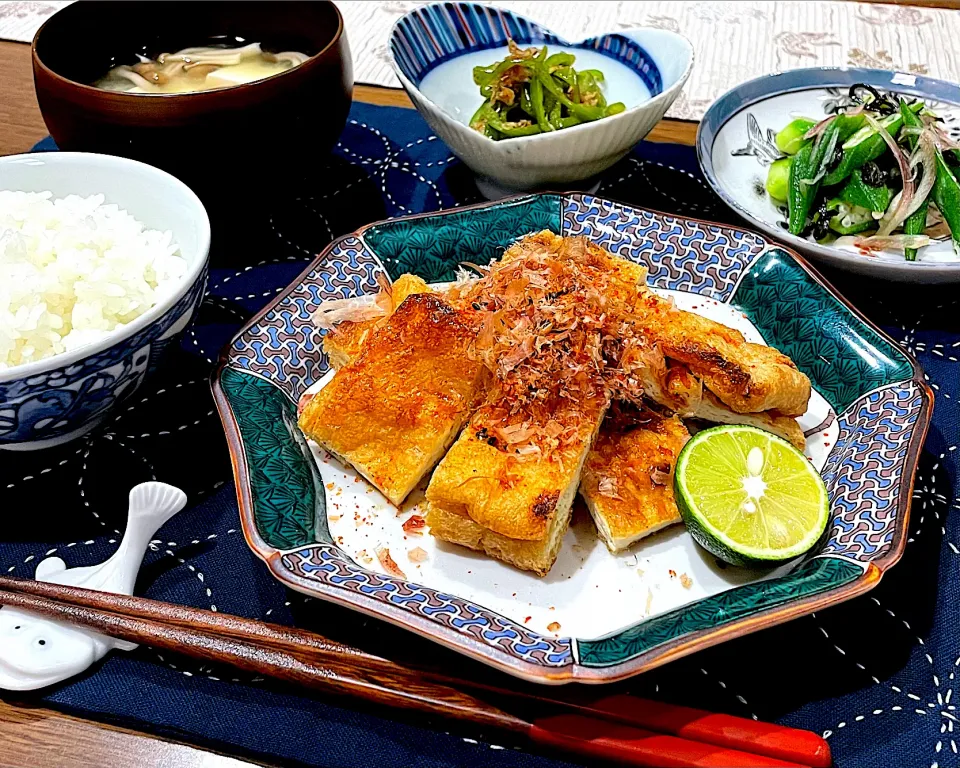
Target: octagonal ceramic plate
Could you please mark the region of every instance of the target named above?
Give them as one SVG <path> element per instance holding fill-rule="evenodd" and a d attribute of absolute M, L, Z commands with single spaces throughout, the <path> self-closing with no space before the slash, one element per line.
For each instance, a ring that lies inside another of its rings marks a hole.
<path fill-rule="evenodd" d="M 834 604 L 870 589 L 902 553 L 915 464 L 931 414 L 932 397 L 915 362 L 841 300 L 797 256 L 750 232 L 634 208 L 591 196 L 542 194 L 371 225 L 335 241 L 279 298 L 246 326 L 223 352 L 212 383 L 233 456 L 243 529 L 249 545 L 279 580 L 294 589 L 385 619 L 513 674 L 541 682 L 619 680 L 712 644 Z M 378 276 L 415 272 L 431 283 L 450 279 L 460 261 L 483 263 L 498 256 L 516 236 L 546 228 L 567 235 L 585 235 L 613 252 L 648 265 L 651 286 L 674 297 L 681 307 L 714 317 L 787 352 L 812 379 L 816 392 L 801 422 L 808 436 L 807 454 L 822 473 L 829 489 L 833 516 L 829 535 L 819 549 L 800 560 L 767 573 L 724 567 L 697 547 L 681 525 L 643 540 L 626 552 L 613 556 L 599 542 L 583 509 L 575 518 L 553 571 L 542 579 L 466 550 L 404 531 L 402 525 L 416 510 L 423 493 L 415 492 L 399 511 L 352 471 L 303 438 L 296 426 L 296 403 L 303 392 L 322 385 L 329 368 L 309 315 L 323 299 L 375 293 Z M 405 577 L 387 574 L 374 554 L 387 547 Z"/>

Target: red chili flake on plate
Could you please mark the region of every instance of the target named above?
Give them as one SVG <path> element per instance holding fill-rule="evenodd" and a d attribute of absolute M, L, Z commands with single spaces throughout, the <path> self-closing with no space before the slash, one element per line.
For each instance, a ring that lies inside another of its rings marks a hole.
<path fill-rule="evenodd" d="M 524 623 L 528 623 L 531 620 L 532 616 L 528 616 L 524 619 Z"/>
<path fill-rule="evenodd" d="M 676 578 L 677 576 L 676 572 L 672 569 L 671 569 L 668 571 L 670 578 Z"/>
<path fill-rule="evenodd" d="M 382 567 L 390 574 L 399 578 L 406 579 L 405 575 L 390 555 L 389 549 L 385 547 L 376 548 L 376 555 Z"/>
<path fill-rule="evenodd" d="M 403 523 L 402 528 L 405 532 L 415 535 L 422 535 L 422 530 L 425 526 L 425 518 L 419 515 L 412 515 L 408 520 Z"/>

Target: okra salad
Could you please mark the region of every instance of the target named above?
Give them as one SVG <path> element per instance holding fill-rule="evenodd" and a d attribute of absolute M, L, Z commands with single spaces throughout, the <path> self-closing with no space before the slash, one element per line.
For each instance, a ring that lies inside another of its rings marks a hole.
<path fill-rule="evenodd" d="M 776 145 L 786 156 L 771 163 L 766 183 L 767 192 L 779 206 L 786 206 L 788 232 L 824 243 L 852 244 L 865 254 L 885 250 L 902 250 L 907 260 L 916 260 L 917 250 L 937 238 L 950 236 L 955 252 L 960 253 L 960 185 L 957 180 L 960 164 L 960 144 L 945 132 L 940 118 L 922 102 L 883 94 L 868 85 L 858 84 L 849 89 L 854 106 L 818 122 L 804 118 L 794 119 L 776 135 Z"/>

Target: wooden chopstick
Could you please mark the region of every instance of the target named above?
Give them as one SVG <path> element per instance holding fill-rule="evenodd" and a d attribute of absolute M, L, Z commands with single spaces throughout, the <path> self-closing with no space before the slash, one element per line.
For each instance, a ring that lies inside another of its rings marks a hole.
<path fill-rule="evenodd" d="M 249 672 L 273 677 L 290 682 L 320 687 L 388 706 L 416 709 L 428 713 L 523 733 L 529 729 L 529 724 L 469 695 L 431 682 L 419 687 L 409 679 L 397 680 L 387 679 L 369 670 L 353 666 L 347 661 L 338 665 L 321 666 L 290 653 L 239 639 L 121 614 L 17 591 L 8 591 L 5 584 L 0 590 L 0 604 L 35 612 L 53 619 L 75 623 L 112 637 L 175 652 L 205 661 L 232 665 Z M 403 690 L 394 687 L 399 682 L 404 684 Z"/>
<path fill-rule="evenodd" d="M 829 765 L 829 749 L 821 738 L 808 732 L 624 696 L 608 697 L 584 704 L 505 690 L 468 680 L 460 680 L 428 671 L 416 671 L 305 631 L 258 622 L 243 618 L 139 598 L 0 576 L 0 602 L 83 624 L 106 634 L 175 651 L 213 662 L 229 663 L 257 673 L 326 688 L 383 704 L 399 706 L 523 733 L 538 742 L 584 753 L 584 745 L 567 743 L 583 741 L 567 720 L 546 717 L 530 723 L 456 689 L 462 685 L 501 696 L 568 710 L 588 729 L 591 754 L 596 755 L 603 738 L 596 736 L 601 720 L 616 721 L 629 727 L 606 750 L 623 750 L 626 736 L 633 763 L 664 765 L 664 749 L 683 755 L 682 765 Z M 655 744 L 655 762 L 635 763 Z M 608 722 L 600 731 L 613 732 Z M 691 751 L 690 740 L 701 742 Z M 560 732 L 552 725 L 562 723 Z M 319 671 L 323 681 L 314 679 Z"/>

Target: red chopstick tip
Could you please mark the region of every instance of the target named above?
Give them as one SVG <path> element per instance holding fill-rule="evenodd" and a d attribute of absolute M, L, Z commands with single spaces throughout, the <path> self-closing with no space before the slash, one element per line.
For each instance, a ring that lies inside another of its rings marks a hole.
<path fill-rule="evenodd" d="M 623 694 L 617 694 L 597 699 L 590 704 L 591 708 L 601 711 L 626 724 L 735 750 L 763 755 L 780 760 L 815 768 L 829 768 L 832 764 L 829 744 L 817 734 L 810 731 L 723 714 L 712 713 L 689 707 L 650 700 Z"/>
<path fill-rule="evenodd" d="M 579 715 L 559 715 L 536 720 L 528 734 L 534 742 L 563 751 L 612 760 L 635 766 L 655 766 L 659 768 L 807 768 L 801 764 L 688 739 Z"/>
<path fill-rule="evenodd" d="M 812 753 L 813 760 L 810 761 L 811 768 L 830 768 L 833 764 L 831 750 L 829 745 L 826 740 L 820 738 L 821 744 L 817 750 Z"/>

